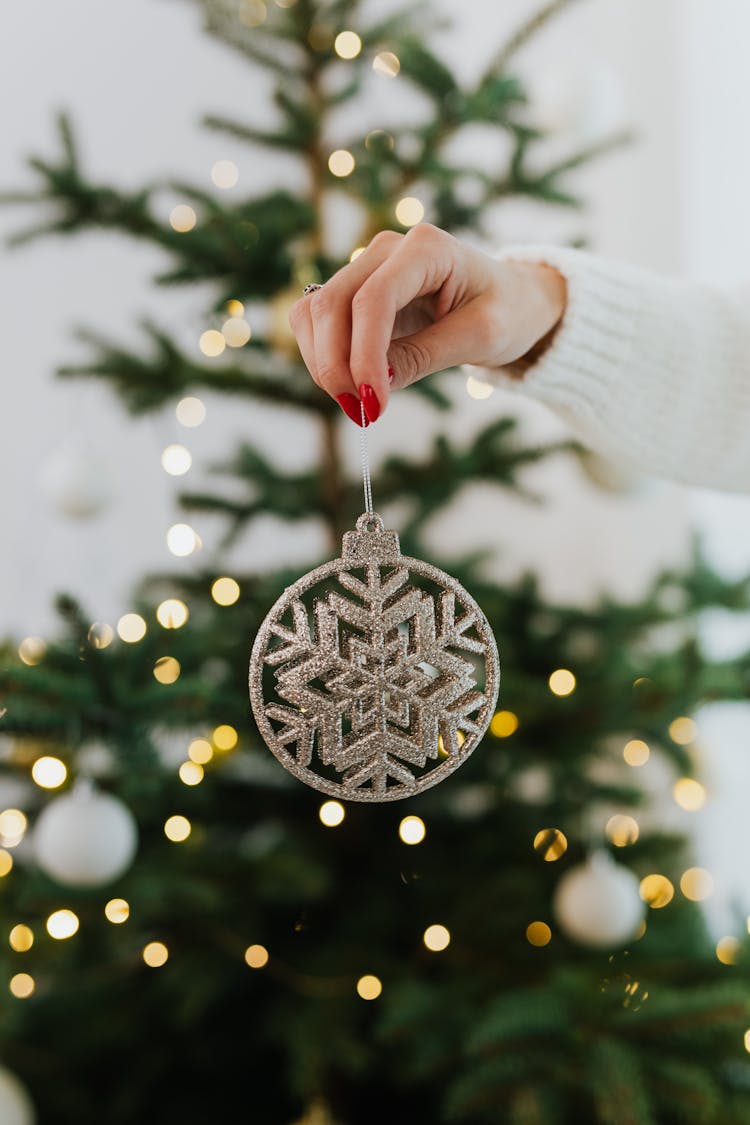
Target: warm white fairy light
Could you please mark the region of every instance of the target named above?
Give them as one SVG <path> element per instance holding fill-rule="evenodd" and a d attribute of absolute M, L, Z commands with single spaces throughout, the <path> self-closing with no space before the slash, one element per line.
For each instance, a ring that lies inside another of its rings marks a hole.
<path fill-rule="evenodd" d="M 360 37 L 357 33 L 350 30 L 344 30 L 337 35 L 334 41 L 334 50 L 339 57 L 346 60 L 350 60 L 358 56 L 362 49 L 362 41 Z"/>
<path fill-rule="evenodd" d="M 229 316 L 233 318 L 240 318 L 245 316 L 245 307 L 243 303 L 237 299 L 231 299 L 226 302 L 226 310 Z"/>
<path fill-rule="evenodd" d="M 693 719 L 684 716 L 680 716 L 673 720 L 669 726 L 669 734 L 671 739 L 675 742 L 681 745 L 687 745 L 695 741 L 698 732 L 697 725 Z"/>
<path fill-rule="evenodd" d="M 177 629 L 182 627 L 187 621 L 189 617 L 189 611 L 187 605 L 179 599 L 173 598 L 169 598 L 160 603 L 156 611 L 156 616 L 159 623 L 164 629 Z"/>
<path fill-rule="evenodd" d="M 323 803 L 319 809 L 319 818 L 322 824 L 328 827 L 337 827 L 342 823 L 345 817 L 345 807 L 339 802 L 334 800 L 330 800 Z"/>
<path fill-rule="evenodd" d="M 8 808 L 0 812 L 0 841 L 4 848 L 13 848 L 21 842 L 28 826 L 27 816 L 21 810 L 14 808 Z"/>
<path fill-rule="evenodd" d="M 190 555 L 197 549 L 198 543 L 197 536 L 193 528 L 186 524 L 178 523 L 169 528 L 167 535 L 167 545 L 170 552 L 177 557 L 184 557 Z"/>
<path fill-rule="evenodd" d="M 269 953 L 265 946 L 258 944 L 252 944 L 245 950 L 244 958 L 248 966 L 254 969 L 259 969 L 264 967 L 269 961 Z"/>
<path fill-rule="evenodd" d="M 230 751 L 236 747 L 239 738 L 237 730 L 229 724 L 221 724 L 213 730 L 212 739 L 215 748 L 221 751 Z"/>
<path fill-rule="evenodd" d="M 230 189 L 237 184 L 239 177 L 239 171 L 237 166 L 233 161 L 227 160 L 219 160 L 213 166 L 211 172 L 211 179 L 216 186 L 222 189 Z"/>
<path fill-rule="evenodd" d="M 24 924 L 17 924 L 11 930 L 9 936 L 9 946 L 16 952 L 28 952 L 32 947 L 34 943 L 34 934 L 30 927 Z"/>
<path fill-rule="evenodd" d="M 564 855 L 568 846 L 567 838 L 561 830 L 556 828 L 543 828 L 536 833 L 533 843 L 534 850 L 548 862 L 554 862 Z"/>
<path fill-rule="evenodd" d="M 228 346 L 235 348 L 239 348 L 243 346 L 251 339 L 252 333 L 249 323 L 241 316 L 232 316 L 226 320 L 222 326 L 222 334 Z"/>
<path fill-rule="evenodd" d="M 741 949 L 740 943 L 736 937 L 730 936 L 725 936 L 720 938 L 716 945 L 716 955 L 719 961 L 726 965 L 733 965 L 737 962 Z"/>
<path fill-rule="evenodd" d="M 104 912 L 105 916 L 110 923 L 117 925 L 122 924 L 127 921 L 130 915 L 130 908 L 129 904 L 125 899 L 119 898 L 113 898 L 107 902 L 104 908 Z"/>
<path fill-rule="evenodd" d="M 708 870 L 698 867 L 693 867 L 686 870 L 680 878 L 680 888 L 684 896 L 692 901 L 703 901 L 712 895 L 714 888 L 714 878 Z"/>
<path fill-rule="evenodd" d="M 108 647 L 114 639 L 115 632 L 111 625 L 105 622 L 93 622 L 88 631 L 88 638 L 89 642 L 93 648 L 100 650 Z"/>
<path fill-rule="evenodd" d="M 120 618 L 117 623 L 117 632 L 120 639 L 127 643 L 136 643 L 143 639 L 147 630 L 146 622 L 143 617 L 135 613 L 127 613 Z"/>
<path fill-rule="evenodd" d="M 380 996 L 382 989 L 382 983 L 377 976 L 370 974 L 365 974 L 357 980 L 356 990 L 359 996 L 365 1000 L 373 1000 Z"/>
<path fill-rule="evenodd" d="M 199 784 L 204 778 L 204 770 L 202 765 L 190 760 L 182 763 L 179 768 L 179 778 L 186 786 L 194 786 Z"/>
<path fill-rule="evenodd" d="M 194 228 L 196 224 L 197 218 L 195 210 L 190 206 L 185 204 L 181 204 L 174 207 L 171 212 L 169 218 L 170 224 L 175 231 L 182 233 L 188 232 Z"/>
<path fill-rule="evenodd" d="M 570 670 L 561 668 L 552 672 L 548 681 L 549 687 L 553 694 L 560 696 L 566 696 L 572 693 L 576 686 L 576 680 L 574 675 Z"/>
<path fill-rule="evenodd" d="M 11 854 L 4 848 L 0 848 L 0 878 L 2 878 L 9 874 L 13 866 L 13 859 Z"/>
<path fill-rule="evenodd" d="M 167 838 L 172 842 L 184 842 L 191 835 L 192 827 L 190 821 L 184 816 L 178 814 L 170 816 L 165 822 L 164 827 L 164 832 Z"/>
<path fill-rule="evenodd" d="M 226 607 L 234 604 L 239 599 L 240 593 L 240 587 L 236 580 L 227 576 L 220 576 L 213 583 L 211 589 L 211 594 L 212 598 L 216 604 Z"/>
<path fill-rule="evenodd" d="M 532 946 L 539 947 L 544 947 L 551 941 L 552 933 L 551 929 L 547 923 L 538 920 L 530 923 L 526 929 L 526 939 Z"/>
<path fill-rule="evenodd" d="M 238 15 L 241 22 L 246 26 L 252 28 L 257 27 L 264 23 L 267 17 L 267 7 L 263 0 L 241 0 Z"/>
<path fill-rule="evenodd" d="M 18 654 L 23 663 L 29 666 L 34 666 L 38 664 L 43 660 L 47 647 L 46 643 L 43 638 L 36 636 L 30 636 L 22 640 L 18 648 Z"/>
<path fill-rule="evenodd" d="M 703 807 L 707 798 L 707 794 L 703 785 L 695 779 L 685 777 L 677 780 L 673 787 L 673 796 L 676 803 L 683 809 L 687 811 L 696 811 Z"/>
<path fill-rule="evenodd" d="M 68 909 L 61 909 L 52 913 L 48 918 L 46 924 L 47 930 L 51 937 L 57 940 L 65 940 L 75 935 L 79 928 L 79 920 L 77 915 L 72 911 Z"/>
<path fill-rule="evenodd" d="M 640 739 L 632 739 L 626 743 L 623 749 L 623 757 L 627 764 L 633 767 L 639 767 L 643 765 L 649 760 L 650 754 L 650 749 L 647 743 Z"/>
<path fill-rule="evenodd" d="M 639 889 L 640 897 L 653 909 L 663 908 L 671 902 L 674 896 L 674 887 L 670 880 L 664 875 L 653 873 L 646 876 L 641 880 Z"/>
<path fill-rule="evenodd" d="M 17 998 L 21 999 L 25 999 L 29 997 L 33 994 L 35 987 L 35 982 L 33 977 L 27 973 L 17 973 L 10 978 L 9 987 L 11 994 Z"/>
<path fill-rule="evenodd" d="M 328 167 L 331 173 L 336 177 L 343 178 L 351 174 L 355 167 L 355 159 L 353 155 L 350 151 L 344 149 L 340 149 L 332 152 L 329 157 L 328 162 Z"/>
<path fill-rule="evenodd" d="M 152 968 L 162 967 L 168 959 L 169 954 L 167 946 L 162 942 L 154 941 L 148 943 L 143 950 L 142 956 L 146 965 Z"/>
<path fill-rule="evenodd" d="M 395 208 L 395 215 L 398 222 L 402 225 L 407 227 L 411 227 L 419 223 L 424 218 L 425 210 L 424 205 L 417 197 L 407 196 L 398 201 Z"/>
<path fill-rule="evenodd" d="M 494 393 L 495 387 L 488 381 L 472 374 L 467 375 L 465 387 L 467 393 L 472 399 L 479 400 L 483 400 L 488 398 Z"/>
<path fill-rule="evenodd" d="M 201 334 L 199 341 L 199 348 L 204 355 L 210 358 L 216 357 L 222 354 L 226 347 L 226 341 L 222 333 L 215 329 L 208 329 Z"/>
<path fill-rule="evenodd" d="M 490 731 L 492 735 L 498 738 L 510 737 L 518 728 L 519 722 L 517 715 L 513 712 L 509 710 L 499 710 L 494 714 L 490 724 Z"/>
<path fill-rule="evenodd" d="M 175 476 L 183 475 L 188 472 L 192 464 L 192 457 L 188 449 L 184 446 L 178 443 L 174 443 L 167 446 L 163 451 L 161 455 L 161 464 L 163 469 L 169 474 Z"/>
<path fill-rule="evenodd" d="M 194 428 L 202 424 L 206 416 L 206 409 L 204 403 L 198 398 L 194 396 L 187 396 L 179 401 L 175 408 L 176 419 L 179 423 L 187 428 Z"/>
<path fill-rule="evenodd" d="M 639 827 L 637 822 L 632 816 L 625 814 L 614 814 L 607 822 L 605 830 L 607 837 L 615 847 L 624 847 L 636 843 L 639 837 Z"/>
<path fill-rule="evenodd" d="M 212 759 L 214 754 L 213 747 L 206 739 L 199 738 L 193 740 L 188 747 L 188 756 L 191 761 L 203 766 Z"/>
<path fill-rule="evenodd" d="M 420 843 L 424 840 L 426 833 L 426 827 L 424 822 L 419 816 L 413 815 L 409 815 L 402 819 L 399 826 L 399 836 L 402 842 L 409 845 L 416 845 Z"/>
<path fill-rule="evenodd" d="M 438 952 L 445 950 L 449 945 L 451 938 L 449 930 L 443 924 L 432 924 L 424 931 L 423 938 L 424 945 L 431 951 Z"/>
<path fill-rule="evenodd" d="M 31 772 L 34 782 L 43 789 L 56 789 L 65 782 L 67 775 L 67 768 L 63 761 L 53 756 L 42 756 L 34 762 Z"/>
<path fill-rule="evenodd" d="M 376 73 L 385 77 L 394 78 L 397 76 L 400 70 L 400 60 L 393 52 L 386 51 L 377 53 L 373 59 L 372 68 Z"/>
<path fill-rule="evenodd" d="M 180 675 L 181 671 L 181 667 L 179 661 L 175 658 L 171 656 L 163 656 L 156 661 L 153 670 L 154 677 L 159 683 L 168 685 L 176 682 Z"/>
<path fill-rule="evenodd" d="M 359 246 L 352 250 L 349 256 L 349 261 L 353 262 L 365 251 L 366 247 L 364 246 Z"/>

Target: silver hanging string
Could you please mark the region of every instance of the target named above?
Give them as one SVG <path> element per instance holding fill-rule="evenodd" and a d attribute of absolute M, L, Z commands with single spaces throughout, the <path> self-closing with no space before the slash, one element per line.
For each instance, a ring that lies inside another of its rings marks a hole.
<path fill-rule="evenodd" d="M 365 510 L 369 516 L 373 516 L 373 508 L 371 478 L 368 444 L 367 431 L 366 427 L 367 421 L 365 414 L 364 405 L 360 402 L 361 414 L 361 455 L 363 479 Z"/>

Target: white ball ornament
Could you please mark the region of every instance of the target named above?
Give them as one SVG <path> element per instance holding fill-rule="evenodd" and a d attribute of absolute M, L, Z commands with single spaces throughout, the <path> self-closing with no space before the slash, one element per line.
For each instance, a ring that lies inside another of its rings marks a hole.
<path fill-rule="evenodd" d="M 73 519 L 89 519 L 100 513 L 109 503 L 111 496 L 111 486 L 108 474 L 100 456 L 90 449 L 74 447 L 65 447 L 52 454 L 43 466 L 41 474 L 41 487 L 48 500 L 59 513 Z"/>
<path fill-rule="evenodd" d="M 4 1125 L 34 1125 L 36 1116 L 31 1099 L 26 1089 L 17 1077 L 7 1068 L 0 1066 L 0 1122 Z"/>
<path fill-rule="evenodd" d="M 621 946 L 635 936 L 644 918 L 646 907 L 639 894 L 639 880 L 631 870 L 614 862 L 607 852 L 599 851 L 594 853 L 583 863 L 569 870 L 558 883 L 553 898 L 553 910 L 559 925 L 568 937 L 584 946 L 600 949 L 611 949 Z"/>
<path fill-rule="evenodd" d="M 72 791 L 52 799 L 37 818 L 33 836 L 36 859 L 41 870 L 60 884 L 80 887 L 104 885 L 121 876 L 131 864 L 137 848 L 137 828 L 130 810 L 116 797 L 96 790 L 88 783 L 79 783 Z"/>

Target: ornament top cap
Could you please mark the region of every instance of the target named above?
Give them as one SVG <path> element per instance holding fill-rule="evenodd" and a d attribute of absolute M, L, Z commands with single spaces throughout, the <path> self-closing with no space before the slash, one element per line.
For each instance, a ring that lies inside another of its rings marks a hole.
<path fill-rule="evenodd" d="M 385 529 L 384 522 L 377 512 L 365 512 L 357 519 L 355 531 L 344 532 L 342 555 L 343 561 L 352 566 L 365 566 L 368 562 L 385 563 L 398 563 L 401 558 L 399 538 L 395 531 Z"/>

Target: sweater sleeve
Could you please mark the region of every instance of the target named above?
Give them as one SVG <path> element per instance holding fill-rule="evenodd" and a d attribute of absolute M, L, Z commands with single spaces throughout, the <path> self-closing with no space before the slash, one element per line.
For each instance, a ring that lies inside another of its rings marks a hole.
<path fill-rule="evenodd" d="M 500 368 L 487 369 L 493 380 L 509 390 L 541 401 L 565 421 L 584 444 L 608 457 L 648 473 L 681 483 L 750 493 L 750 282 L 725 287 L 658 275 L 648 270 L 569 247 L 537 244 L 506 246 L 494 254 L 495 258 L 544 262 L 556 268 L 567 279 L 567 308 L 547 350 L 517 378 Z"/>

